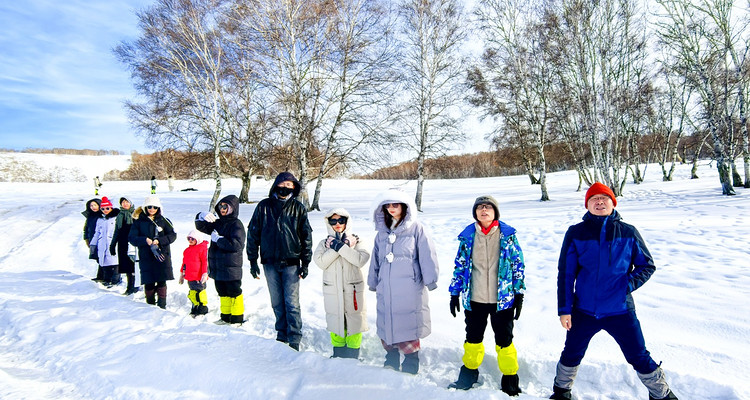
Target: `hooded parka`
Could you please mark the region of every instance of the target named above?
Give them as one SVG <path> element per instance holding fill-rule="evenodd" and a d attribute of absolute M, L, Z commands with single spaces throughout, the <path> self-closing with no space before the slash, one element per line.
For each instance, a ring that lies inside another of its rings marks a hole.
<path fill-rule="evenodd" d="M 131 205 L 131 209 L 125 209 L 120 206 L 119 213 L 116 218 L 115 230 L 113 238 L 113 244 L 117 247 L 118 263 L 119 266 L 118 273 L 135 273 L 134 263 L 128 255 L 128 240 L 129 234 L 133 221 L 133 210 L 134 206 L 133 202 L 124 197 L 120 199 L 120 204 L 122 204 L 123 200 L 127 200 Z"/>
<path fill-rule="evenodd" d="M 110 251 L 110 245 L 114 236 L 117 216 L 119 213 L 119 209 L 112 209 L 109 214 L 103 215 L 97 220 L 95 232 L 91 240 L 91 244 L 96 245 L 97 249 L 97 255 L 100 266 L 104 267 L 109 266 L 118 265 L 118 254 L 112 255 Z"/>
<path fill-rule="evenodd" d="M 326 246 L 327 237 L 319 243 L 313 255 L 316 265 L 323 270 L 323 288 L 324 306 L 326 313 L 327 330 L 343 337 L 368 330 L 367 323 L 364 290 L 365 286 L 362 269 L 369 259 L 370 255 L 358 239 L 354 248 L 346 244 L 337 251 Z M 341 236 L 326 221 L 334 214 L 350 219 L 350 215 L 344 208 L 336 208 L 327 212 L 324 217 L 328 231 L 329 237 L 335 237 L 340 239 L 353 236 L 348 222 Z"/>
<path fill-rule="evenodd" d="M 147 212 L 143 207 L 138 207 L 133 214 L 133 223 L 129 236 L 129 242 L 138 248 L 139 266 L 141 277 L 141 283 L 145 285 L 174 279 L 174 275 L 172 267 L 170 244 L 176 240 L 176 235 L 171 222 L 163 216 L 161 206 L 153 220 L 149 218 Z M 155 257 L 146 241 L 146 238 L 159 239 L 159 248 L 162 254 L 166 259 L 162 262 L 158 261 Z"/>
<path fill-rule="evenodd" d="M 239 218 L 239 198 L 234 195 L 229 195 L 219 200 L 214 209 L 219 217 L 215 222 L 210 223 L 200 218 L 200 214 L 196 215 L 195 226 L 197 230 L 209 235 L 215 230 L 220 237 L 217 241 L 212 241 L 208 249 L 209 275 L 212 279 L 220 281 L 242 280 L 243 251 L 245 244 L 246 233 L 243 225 Z M 230 204 L 231 212 L 224 216 L 220 216 L 219 203 Z"/>
<path fill-rule="evenodd" d="M 101 200 L 97 198 L 94 198 L 87 201 L 85 210 L 80 213 L 86 218 L 83 228 L 83 238 L 87 246 L 91 245 L 91 240 L 96 230 L 96 225 L 97 221 L 102 215 L 101 210 L 95 212 L 91 211 L 90 206 L 91 203 L 94 202 L 101 206 Z"/>
<path fill-rule="evenodd" d="M 368 283 L 370 290 L 376 291 L 377 305 L 377 334 L 387 345 L 416 340 L 428 336 L 431 332 L 431 323 L 427 289 L 433 290 L 437 287 L 438 271 L 437 256 L 432 241 L 415 214 L 416 207 L 410 196 L 404 192 L 392 190 L 379 195 L 374 204 L 373 215 L 376 231 L 369 272 Z M 407 205 L 403 220 L 394 230 L 386 226 L 383 212 L 381 206 L 387 203 L 403 203 Z"/>

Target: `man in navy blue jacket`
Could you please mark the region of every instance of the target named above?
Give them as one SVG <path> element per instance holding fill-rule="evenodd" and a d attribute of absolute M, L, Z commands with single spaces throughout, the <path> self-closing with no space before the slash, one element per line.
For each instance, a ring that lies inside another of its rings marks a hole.
<path fill-rule="evenodd" d="M 588 211 L 583 218 L 583 222 L 570 227 L 565 235 L 558 264 L 558 313 L 561 324 L 567 331 L 566 341 L 557 367 L 551 399 L 572 399 L 571 389 L 579 367 L 590 341 L 595 334 L 603 330 L 613 337 L 620 347 L 626 359 L 636 371 L 639 378 L 648 389 L 650 400 L 673 400 L 677 399 L 668 386 L 662 370 L 647 351 L 631 293 L 645 283 L 656 269 L 651 256 L 642 238 L 636 228 L 623 222 L 618 212 L 614 210 L 617 202 L 612 189 L 596 181 L 586 193 L 585 204 Z"/>

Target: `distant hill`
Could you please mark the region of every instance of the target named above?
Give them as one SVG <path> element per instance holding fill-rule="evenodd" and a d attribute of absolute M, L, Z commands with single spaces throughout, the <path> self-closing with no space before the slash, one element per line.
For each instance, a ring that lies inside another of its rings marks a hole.
<path fill-rule="evenodd" d="M 80 155 L 89 150 L 80 150 L 81 154 L 55 154 L 36 152 L 0 152 L 0 182 L 81 182 L 90 180 L 97 176 L 103 177 L 107 172 L 115 169 L 120 170 L 126 169 L 131 164 L 131 156 L 119 154 L 113 155 Z"/>

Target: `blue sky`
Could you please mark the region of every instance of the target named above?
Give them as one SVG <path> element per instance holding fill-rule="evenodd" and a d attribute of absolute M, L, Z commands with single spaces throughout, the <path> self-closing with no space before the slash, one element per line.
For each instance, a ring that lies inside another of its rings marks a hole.
<path fill-rule="evenodd" d="M 121 41 L 134 39 L 138 33 L 135 11 L 151 4 L 149 0 L 107 0 L 91 1 L 69 0 L 30 0 L 22 2 L 6 1 L 0 3 L 0 110 L 0 148 L 22 149 L 59 147 L 81 149 L 86 148 L 111 150 L 149 152 L 142 139 L 136 137 L 127 122 L 123 101 L 134 96 L 128 72 L 114 57 L 111 49 Z"/>

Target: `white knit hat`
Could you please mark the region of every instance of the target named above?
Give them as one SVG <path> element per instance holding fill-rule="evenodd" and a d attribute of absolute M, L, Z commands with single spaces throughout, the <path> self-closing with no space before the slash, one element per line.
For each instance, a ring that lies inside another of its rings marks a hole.
<path fill-rule="evenodd" d="M 144 208 L 148 206 L 155 206 L 161 209 L 162 205 L 159 198 L 155 196 L 150 196 L 145 198 L 143 205 Z"/>

